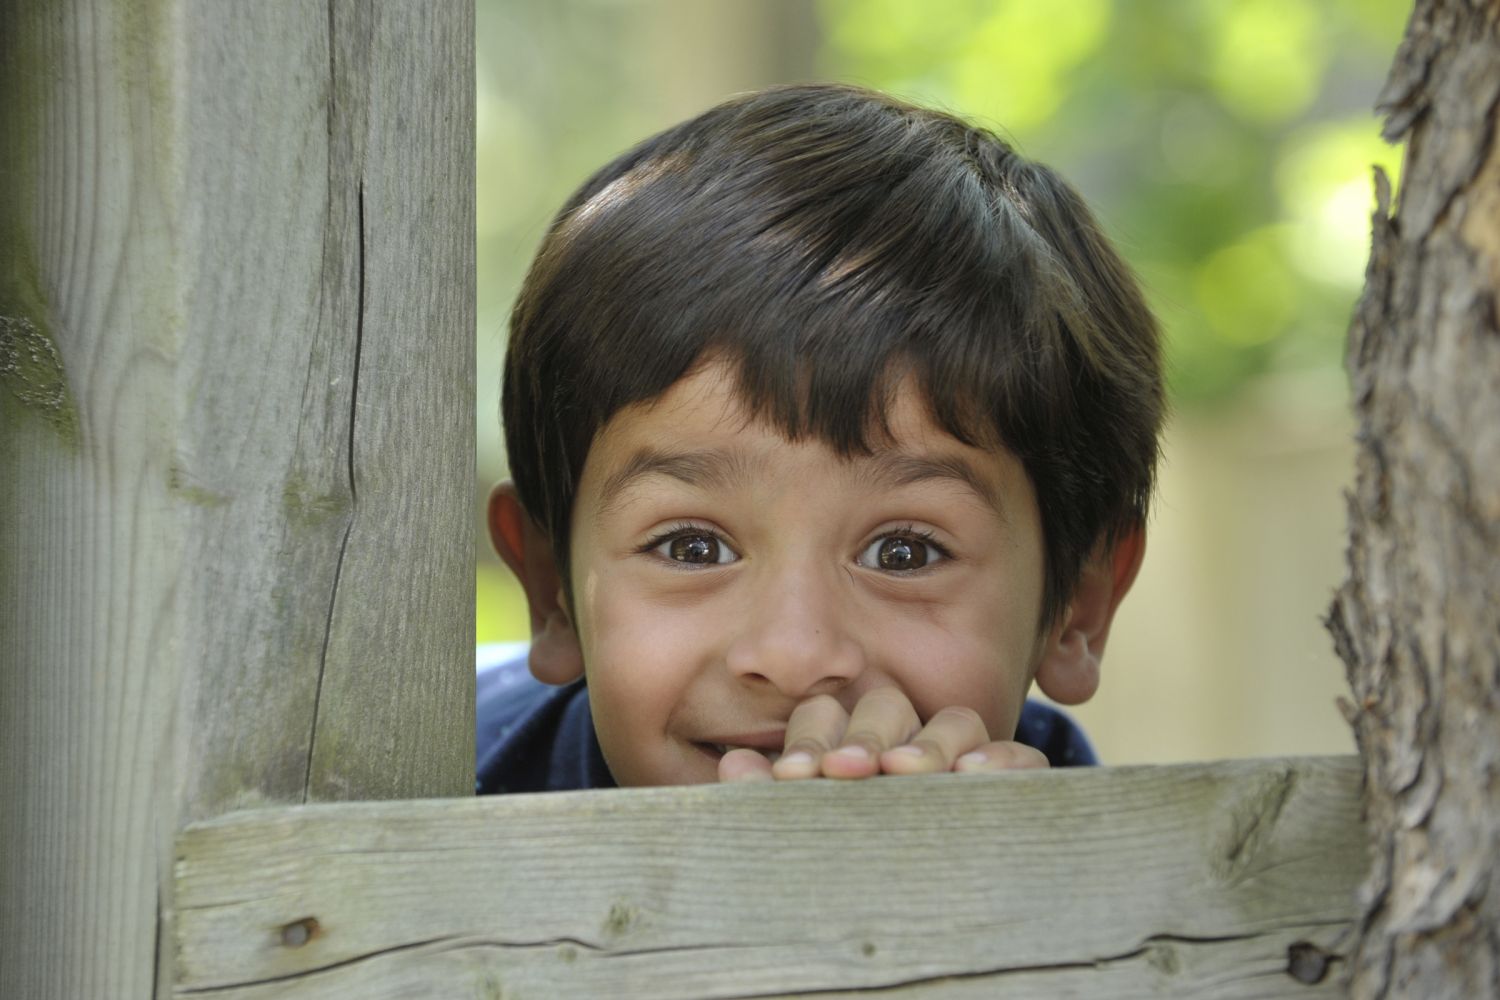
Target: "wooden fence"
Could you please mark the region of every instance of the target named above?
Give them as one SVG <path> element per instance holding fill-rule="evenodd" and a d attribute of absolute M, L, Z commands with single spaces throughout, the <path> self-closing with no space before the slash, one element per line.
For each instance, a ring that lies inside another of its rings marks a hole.
<path fill-rule="evenodd" d="M 315 806 L 234 814 L 191 827 L 177 843 L 176 978 L 178 995 L 229 998 L 562 997 L 755 997 L 800 995 L 938 997 L 1242 998 L 1338 995 L 1339 952 L 1350 940 L 1354 887 L 1366 868 L 1355 757 L 1338 757 L 986 776 L 546 794 L 494 799 Z"/>
<path fill-rule="evenodd" d="M 905 996 L 1296 996 L 1333 991 L 1365 856 L 1353 758 L 769 787 L 709 787 L 473 799 L 471 510 L 473 479 L 473 9 L 463 1 L 17 0 L 0 8 L 0 545 L 0 994 L 19 997 L 751 996 L 880 992 Z"/>
<path fill-rule="evenodd" d="M 170 911 L 172 838 L 183 823 L 258 804 L 473 794 L 473 10 L 467 3 L 275 0 L 9 0 L 0 6 L 0 380 L 0 755 L 1 993 L 21 997 L 136 997 L 167 992 L 173 953 L 157 914 Z"/>

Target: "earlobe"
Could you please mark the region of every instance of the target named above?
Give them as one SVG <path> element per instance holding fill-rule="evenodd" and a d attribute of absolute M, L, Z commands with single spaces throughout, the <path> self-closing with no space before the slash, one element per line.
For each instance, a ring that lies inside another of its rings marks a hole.
<path fill-rule="evenodd" d="M 525 593 L 529 610 L 532 638 L 529 660 L 530 670 L 537 679 L 550 684 L 567 684 L 583 674 L 583 658 L 577 634 L 563 596 L 560 579 L 551 545 L 545 534 L 523 507 L 513 483 L 507 480 L 496 485 L 490 495 L 487 512 L 489 530 L 494 548 L 519 581 Z"/>
<path fill-rule="evenodd" d="M 1145 545 L 1144 526 L 1137 526 L 1125 535 L 1111 548 L 1101 545 L 1084 566 L 1070 603 L 1045 640 L 1046 644 L 1037 668 L 1036 683 L 1048 697 L 1061 704 L 1074 705 L 1088 700 L 1097 690 L 1100 680 L 1100 665 L 1112 621 L 1120 602 L 1133 584 L 1143 559 Z"/>
<path fill-rule="evenodd" d="M 577 633 L 565 609 L 560 602 L 560 593 L 554 602 L 555 608 L 546 617 L 540 630 L 536 627 L 533 613 L 533 635 L 528 661 L 530 671 L 536 679 L 548 684 L 561 685 L 570 683 L 583 675 L 583 658 Z"/>

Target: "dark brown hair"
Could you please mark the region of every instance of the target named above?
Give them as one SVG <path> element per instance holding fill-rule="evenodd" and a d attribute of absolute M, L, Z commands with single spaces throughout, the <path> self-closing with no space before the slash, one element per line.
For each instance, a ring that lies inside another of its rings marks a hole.
<path fill-rule="evenodd" d="M 963 443 L 1006 446 L 1021 460 L 1037 493 L 1046 559 L 1042 626 L 1062 612 L 1091 550 L 1144 520 L 1151 495 L 1164 405 L 1157 327 L 1128 268 L 1110 246 L 1078 194 L 1049 168 L 1023 159 L 995 135 L 950 116 L 847 85 L 779 87 L 733 99 L 641 143 L 593 175 L 560 210 L 539 250 L 513 311 L 502 406 L 510 466 L 522 503 L 550 538 L 567 586 L 571 514 L 585 459 L 597 432 L 624 406 L 658 397 L 710 354 L 733 364 L 745 404 L 792 439 L 813 436 L 845 455 L 866 451 L 869 434 L 882 431 L 894 375 L 914 374 L 938 423 Z"/>

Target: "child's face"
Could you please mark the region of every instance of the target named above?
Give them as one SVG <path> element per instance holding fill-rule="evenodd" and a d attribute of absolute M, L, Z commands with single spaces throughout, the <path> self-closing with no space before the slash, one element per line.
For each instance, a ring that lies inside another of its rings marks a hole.
<path fill-rule="evenodd" d="M 830 693 L 848 710 L 873 687 L 896 685 L 924 721 L 945 706 L 968 706 L 979 713 L 993 739 L 1010 738 L 1044 641 L 1037 630 L 1043 578 L 1041 523 L 1033 491 L 1019 461 L 1007 452 L 967 447 L 934 425 L 916 388 L 903 384 L 890 411 L 891 438 L 871 454 L 844 459 L 817 440 L 794 443 L 746 414 L 725 366 L 707 365 L 656 400 L 618 413 L 595 439 L 582 475 L 572 523 L 574 615 L 598 737 L 611 770 L 622 786 L 714 782 L 723 744 L 778 750 L 792 708 L 813 694 Z"/>

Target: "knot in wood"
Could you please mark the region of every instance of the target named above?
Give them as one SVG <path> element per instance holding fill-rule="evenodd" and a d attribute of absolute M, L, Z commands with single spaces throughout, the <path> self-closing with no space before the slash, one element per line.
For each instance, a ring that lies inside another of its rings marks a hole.
<path fill-rule="evenodd" d="M 295 948 L 303 946 L 315 936 L 320 929 L 318 920 L 311 915 L 285 924 L 280 931 L 280 938 L 283 945 L 290 948 Z"/>
<path fill-rule="evenodd" d="M 1310 942 L 1303 941 L 1294 943 L 1288 947 L 1288 959 L 1287 972 L 1294 979 L 1301 983 L 1312 985 L 1319 983 L 1326 977 L 1330 963 L 1334 957 L 1318 946 Z"/>

